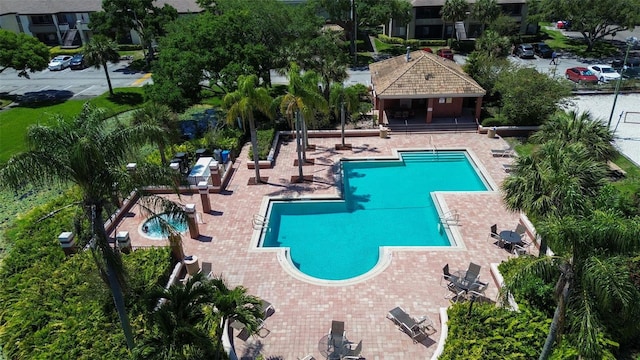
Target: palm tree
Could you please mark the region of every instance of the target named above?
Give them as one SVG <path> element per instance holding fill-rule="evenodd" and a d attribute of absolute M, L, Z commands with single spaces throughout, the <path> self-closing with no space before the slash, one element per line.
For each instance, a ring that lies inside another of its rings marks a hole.
<path fill-rule="evenodd" d="M 481 30 L 484 34 L 485 27 L 496 19 L 501 13 L 501 9 L 496 0 L 475 0 L 477 1 L 473 4 L 471 13 L 475 19 L 481 21 Z"/>
<path fill-rule="evenodd" d="M 88 65 L 93 66 L 97 69 L 103 67 L 108 84 L 110 94 L 113 96 L 114 94 L 107 67 L 108 62 L 118 62 L 120 57 L 118 51 L 117 43 L 101 35 L 95 35 L 85 47 L 84 54 L 85 52 L 85 58 Z"/>
<path fill-rule="evenodd" d="M 162 164 L 166 166 L 167 162 L 165 151 L 165 148 L 173 134 L 175 134 L 175 126 L 177 118 L 176 114 L 172 112 L 168 106 L 161 104 L 152 101 L 146 104 L 143 108 L 136 111 L 133 116 L 132 122 L 134 125 L 146 123 L 161 128 L 165 130 L 165 135 L 159 138 L 154 139 L 158 146 Z"/>
<path fill-rule="evenodd" d="M 308 127 L 306 123 L 315 119 L 316 110 L 325 113 L 328 111 L 328 104 L 318 89 L 319 79 L 317 74 L 313 71 L 308 71 L 301 75 L 300 68 L 297 64 L 292 62 L 287 73 L 289 84 L 286 94 L 276 100 L 280 105 L 280 110 L 290 122 L 293 128 L 293 121 L 296 111 L 300 113 L 303 119 L 304 140 L 303 143 L 303 159 L 306 160 L 306 148 L 308 145 L 306 131 Z"/>
<path fill-rule="evenodd" d="M 123 290 L 125 279 L 120 254 L 111 247 L 104 226 L 104 211 L 108 208 L 117 208 L 118 194 L 128 194 L 139 184 L 173 184 L 173 179 L 166 178 L 162 172 L 150 168 L 142 167 L 133 174 L 123 171 L 126 160 L 133 157 L 135 149 L 149 139 L 162 136 L 162 129 L 146 125 L 125 127 L 113 125 L 104 121 L 104 111 L 90 107 L 88 103 L 75 119 L 67 121 L 59 117 L 52 126 L 36 125 L 29 127 L 27 134 L 28 151 L 13 156 L 0 171 L 0 185 L 17 189 L 28 183 L 35 185 L 49 185 L 54 182 L 63 183 L 72 183 L 79 187 L 82 194 L 81 206 L 91 227 L 90 249 L 102 278 L 110 287 L 129 349 L 133 348 L 133 339 L 124 301 Z M 158 200 L 158 204 L 168 205 L 167 211 L 175 213 L 178 206 Z M 177 211 L 179 218 L 184 215 Z"/>
<path fill-rule="evenodd" d="M 149 297 L 153 303 L 160 299 L 160 304 L 156 306 L 150 316 L 151 333 L 144 338 L 143 342 L 138 345 L 134 352 L 137 358 L 148 359 L 179 359 L 210 358 L 215 354 L 213 340 L 209 335 L 209 331 L 204 325 L 203 318 L 205 314 L 204 307 L 211 304 L 213 300 L 213 288 L 209 286 L 208 281 L 202 273 L 198 273 L 188 279 L 185 284 L 177 283 L 166 289 L 160 288 L 150 293 Z"/>
<path fill-rule="evenodd" d="M 256 333 L 259 329 L 259 325 L 264 316 L 263 311 L 261 307 L 262 301 L 257 297 L 247 294 L 247 289 L 242 286 L 238 286 L 234 288 L 229 288 L 224 280 L 220 277 L 214 277 L 209 280 L 209 284 L 213 289 L 213 308 L 214 319 L 209 319 L 215 321 L 218 325 L 218 329 L 217 333 L 220 341 L 224 324 L 233 321 L 237 321 L 244 325 L 247 330 L 250 334 Z"/>
<path fill-rule="evenodd" d="M 341 136 L 342 146 L 345 146 L 344 130 L 345 124 L 345 109 L 349 114 L 351 119 L 359 114 L 360 103 L 359 94 L 355 86 L 344 87 L 343 83 L 335 83 L 331 85 L 330 99 L 330 103 L 333 113 L 336 118 L 341 117 Z"/>
<path fill-rule="evenodd" d="M 613 140 L 613 133 L 602 123 L 593 119 L 589 111 L 580 113 L 573 110 L 567 113 L 565 112 L 559 112 L 555 114 L 541 126 L 540 130 L 530 137 L 533 142 L 542 143 L 552 140 L 557 140 L 566 143 L 570 143 L 581 142 L 587 147 L 595 159 L 602 161 L 606 161 L 611 159 L 615 152 L 611 143 Z"/>
<path fill-rule="evenodd" d="M 269 95 L 267 89 L 258 86 L 258 78 L 254 75 L 248 76 L 239 76 L 237 83 L 239 88 L 235 91 L 226 95 L 223 100 L 224 107 L 228 110 L 226 120 L 229 123 L 234 123 L 239 117 L 245 123 L 249 123 L 253 157 L 255 168 L 255 184 L 261 183 L 259 168 L 259 151 L 257 141 L 254 112 L 257 110 L 271 119 L 275 118 L 272 109 L 272 104 L 273 100 Z"/>
<path fill-rule="evenodd" d="M 537 258 L 530 263 L 505 284 L 505 290 L 510 291 L 527 277 L 531 275 L 546 277 L 559 269 L 560 273 L 555 290 L 557 304 L 548 335 L 539 359 L 548 359 L 560 334 L 566 333 L 582 358 L 614 358 L 606 348 L 603 340 L 613 332 L 627 331 L 637 325 L 639 318 L 634 299 L 640 297 L 640 292 L 633 282 L 625 256 L 640 248 L 637 239 L 640 234 L 640 218 L 629 219 L 620 217 L 616 211 L 595 211 L 586 217 L 572 216 L 549 219 L 538 226 L 538 232 L 553 244 L 556 255 Z"/>
<path fill-rule="evenodd" d="M 504 200 L 508 209 L 515 211 L 523 211 L 535 219 L 543 219 L 550 216 L 560 217 L 573 214 L 587 214 L 592 208 L 592 202 L 599 190 L 606 182 L 607 169 L 604 163 L 594 160 L 588 149 L 581 143 L 571 143 L 567 144 L 558 140 L 553 140 L 543 144 L 530 155 L 518 157 L 514 171 L 505 180 L 502 186 Z"/>
<path fill-rule="evenodd" d="M 447 22 L 451 22 L 454 24 L 454 28 L 452 32 L 452 39 L 454 38 L 455 32 L 455 22 L 464 20 L 466 18 L 469 7 L 469 4 L 464 0 L 446 0 L 442 8 L 441 9 L 440 14 L 444 22 L 443 27 L 443 37 L 444 35 L 444 27 Z"/>

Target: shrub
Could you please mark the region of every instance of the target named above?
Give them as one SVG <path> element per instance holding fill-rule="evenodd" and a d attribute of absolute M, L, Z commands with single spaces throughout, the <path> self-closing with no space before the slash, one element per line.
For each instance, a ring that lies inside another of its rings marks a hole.
<path fill-rule="evenodd" d="M 552 317 L 556 306 L 555 301 L 553 297 L 554 287 L 559 275 L 559 271 L 556 271 L 547 278 L 543 278 L 533 275 L 526 277 L 517 283 L 513 295 L 515 300 L 518 304 L 527 305 L 546 314 L 548 317 Z M 506 282 L 510 281 L 511 279 L 534 259 L 533 257 L 517 257 L 501 263 L 498 267 Z"/>
<path fill-rule="evenodd" d="M 118 47 L 118 51 L 133 51 L 142 50 L 142 46 L 139 44 L 119 44 Z"/>
<path fill-rule="evenodd" d="M 258 154 L 259 160 L 266 160 L 271 149 L 272 144 L 275 136 L 275 129 L 266 129 L 264 130 L 257 130 Z M 253 149 L 250 149 L 249 154 L 249 159 L 253 160 Z"/>
<path fill-rule="evenodd" d="M 488 118 L 483 120 L 482 122 L 482 126 L 485 127 L 498 126 L 502 126 L 507 125 L 507 121 L 505 117 L 500 114 L 498 114 L 493 117 Z"/>
<path fill-rule="evenodd" d="M 443 360 L 454 359 L 478 360 L 499 359 L 530 359 L 537 358 L 544 342 L 550 322 L 543 313 L 525 309 L 519 312 L 513 312 L 489 303 L 484 304 L 474 303 L 470 316 L 468 316 L 470 303 L 457 303 L 448 308 L 449 322 L 449 331 L 443 352 L 439 359 Z"/>

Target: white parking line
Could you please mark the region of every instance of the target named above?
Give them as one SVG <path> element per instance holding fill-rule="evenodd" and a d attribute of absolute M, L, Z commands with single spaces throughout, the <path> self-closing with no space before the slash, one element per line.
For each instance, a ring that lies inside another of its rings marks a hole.
<path fill-rule="evenodd" d="M 91 85 L 91 86 L 75 94 L 74 97 L 75 97 L 93 88 L 96 85 Z"/>
<path fill-rule="evenodd" d="M 48 84 L 47 86 L 45 86 L 35 91 L 36 92 L 38 92 L 46 90 L 48 88 L 49 88 Z"/>

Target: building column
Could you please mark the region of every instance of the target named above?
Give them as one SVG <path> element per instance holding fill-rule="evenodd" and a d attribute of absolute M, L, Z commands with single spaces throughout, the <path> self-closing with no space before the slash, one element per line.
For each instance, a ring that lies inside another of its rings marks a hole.
<path fill-rule="evenodd" d="M 199 192 L 201 199 L 203 209 L 203 213 L 210 213 L 211 211 L 211 205 L 209 195 L 209 191 L 208 182 L 206 181 L 202 181 L 197 184 Z"/>
<path fill-rule="evenodd" d="M 198 239 L 200 234 L 199 235 L 199 231 L 198 224 L 196 218 L 196 209 L 195 204 L 186 204 L 184 208 L 187 215 L 187 222 L 189 230 L 190 236 L 193 239 Z"/>
<path fill-rule="evenodd" d="M 482 106 L 483 97 L 478 97 L 476 101 L 475 114 L 475 118 L 478 122 L 481 116 Z"/>
<path fill-rule="evenodd" d="M 427 107 L 426 123 L 430 123 L 432 122 L 433 114 L 434 98 L 428 98 Z"/>
<path fill-rule="evenodd" d="M 126 254 L 131 253 L 129 252 L 133 249 L 132 248 L 130 237 L 128 231 L 121 231 L 116 234 L 116 243 L 118 248 L 122 252 Z"/>
<path fill-rule="evenodd" d="M 378 116 L 378 124 L 385 124 L 384 119 L 384 99 L 380 99 L 376 98 L 377 102 Z"/>
<path fill-rule="evenodd" d="M 67 256 L 71 255 L 76 252 L 77 249 L 74 234 L 71 232 L 62 232 L 58 237 L 58 239 L 62 248 L 64 252 Z"/>

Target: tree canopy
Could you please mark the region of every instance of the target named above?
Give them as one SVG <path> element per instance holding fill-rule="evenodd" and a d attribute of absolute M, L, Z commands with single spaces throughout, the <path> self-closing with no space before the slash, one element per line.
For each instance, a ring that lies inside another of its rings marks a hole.
<path fill-rule="evenodd" d="M 24 34 L 17 34 L 10 31 L 0 29 L 0 73 L 9 68 L 15 69 L 18 73 L 18 76 L 29 78 L 29 72 L 34 72 L 46 69 L 48 64 L 50 55 L 47 46 L 34 37 Z"/>
<path fill-rule="evenodd" d="M 164 34 L 164 25 L 177 18 L 178 14 L 176 9 L 166 3 L 162 8 L 154 6 L 154 0 L 102 0 L 102 11 L 96 12 L 91 14 L 91 19 L 90 26 L 93 32 L 102 35 L 114 37 L 118 39 L 122 38 L 129 29 L 133 29 L 140 34 L 143 44 L 150 44 L 153 38 Z"/>
<path fill-rule="evenodd" d="M 411 20 L 412 5 L 409 1 L 403 0 L 355 0 L 357 28 L 375 27 L 387 24 L 391 18 L 401 24 L 408 24 Z M 353 20 L 351 14 L 351 0 L 316 0 L 317 6 L 328 13 L 330 21 L 342 27 L 347 34 L 351 34 L 353 30 Z"/>
<path fill-rule="evenodd" d="M 309 19 L 305 22 L 302 14 L 306 14 L 306 7 L 292 7 L 275 0 L 255 1 L 241 0 L 237 1 L 223 0 L 216 3 L 216 7 L 211 11 L 178 20 L 169 26 L 167 36 L 161 38 L 159 43 L 162 50 L 154 67 L 153 79 L 154 84 L 149 87 L 148 96 L 155 101 L 169 105 L 173 110 L 181 110 L 200 98 L 200 91 L 204 88 L 225 92 L 233 91 L 237 85 L 236 81 L 239 75 L 257 74 L 265 83 L 270 84 L 269 70 L 286 67 L 285 48 L 296 39 L 310 39 Z M 312 34 L 316 35 L 320 26 L 320 22 L 310 21 L 313 25 Z M 262 16 L 254 16 L 258 12 Z"/>
<path fill-rule="evenodd" d="M 571 21 L 571 30 L 580 32 L 588 46 L 588 52 L 592 49 L 595 43 L 607 36 L 622 31 L 632 29 L 640 22 L 640 0 L 531 0 L 528 1 L 531 19 L 549 21 L 566 20 Z"/>

